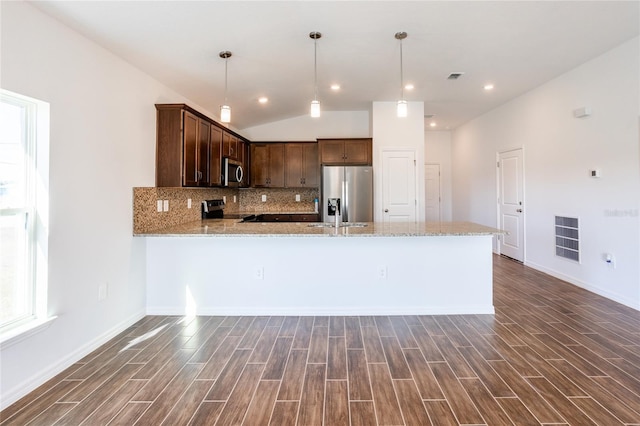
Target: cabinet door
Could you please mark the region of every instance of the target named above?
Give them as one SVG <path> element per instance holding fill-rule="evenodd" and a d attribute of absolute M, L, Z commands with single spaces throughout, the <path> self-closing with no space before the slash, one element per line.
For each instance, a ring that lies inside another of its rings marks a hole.
<path fill-rule="evenodd" d="M 304 144 L 294 143 L 287 143 L 285 146 L 285 157 L 286 161 L 285 168 L 285 187 L 297 187 L 304 186 L 304 173 L 303 169 L 304 165 Z"/>
<path fill-rule="evenodd" d="M 320 156 L 322 164 L 340 164 L 344 163 L 344 140 L 323 140 L 319 142 Z"/>
<path fill-rule="evenodd" d="M 209 160 L 210 138 L 210 130 L 211 126 L 209 122 L 198 118 L 198 157 L 197 161 L 198 167 L 198 186 L 210 186 L 210 164 Z"/>
<path fill-rule="evenodd" d="M 230 133 L 223 132 L 223 156 L 228 157 L 234 160 L 238 160 L 238 138 Z"/>
<path fill-rule="evenodd" d="M 251 185 L 255 187 L 263 187 L 268 186 L 269 170 L 269 145 L 265 144 L 251 144 Z"/>
<path fill-rule="evenodd" d="M 197 162 L 198 158 L 198 131 L 199 119 L 194 115 L 185 111 L 183 118 L 183 186 L 197 186 L 198 182 L 198 166 Z"/>
<path fill-rule="evenodd" d="M 222 135 L 223 133 L 221 129 L 215 126 L 211 126 L 210 131 L 211 131 L 210 140 L 209 162 L 210 178 L 209 178 L 211 186 L 222 186 L 222 172 L 221 168 L 222 148 Z"/>
<path fill-rule="evenodd" d="M 269 187 L 284 187 L 285 181 L 285 161 L 284 144 L 280 143 L 269 144 Z"/>
<path fill-rule="evenodd" d="M 361 140 L 344 140 L 344 146 L 345 162 L 349 164 L 367 165 L 371 165 L 371 148 L 372 142 L 368 139 Z"/>
<path fill-rule="evenodd" d="M 318 143 L 310 143 L 308 144 L 303 144 L 303 185 L 306 187 L 318 187 L 320 183 L 319 157 L 318 152 Z"/>

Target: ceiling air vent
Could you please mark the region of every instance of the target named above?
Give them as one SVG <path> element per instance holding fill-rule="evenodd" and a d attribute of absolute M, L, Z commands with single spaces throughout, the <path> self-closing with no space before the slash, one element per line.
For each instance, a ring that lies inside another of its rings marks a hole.
<path fill-rule="evenodd" d="M 424 118 L 429 119 L 434 118 L 435 116 L 435 114 L 426 114 L 425 113 Z"/>
<path fill-rule="evenodd" d="M 449 74 L 450 75 L 446 78 L 449 80 L 456 80 L 460 78 L 464 73 L 465 72 L 456 72 Z"/>

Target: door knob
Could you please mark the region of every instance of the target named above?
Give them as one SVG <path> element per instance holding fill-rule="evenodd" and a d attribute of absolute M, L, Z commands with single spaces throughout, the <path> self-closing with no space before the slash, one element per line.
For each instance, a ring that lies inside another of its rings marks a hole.
<path fill-rule="evenodd" d="M 523 210 L 521 209 L 517 209 L 516 211 L 521 213 Z"/>
<path fill-rule="evenodd" d="M 388 209 L 384 209 L 384 212 L 387 213 L 390 211 Z"/>

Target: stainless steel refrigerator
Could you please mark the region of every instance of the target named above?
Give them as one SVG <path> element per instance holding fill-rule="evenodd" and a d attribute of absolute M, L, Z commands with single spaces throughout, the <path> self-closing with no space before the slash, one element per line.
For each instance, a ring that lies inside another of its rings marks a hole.
<path fill-rule="evenodd" d="M 373 168 L 369 166 L 322 166 L 322 173 L 321 199 L 320 206 L 323 222 L 335 222 L 335 212 L 339 210 L 341 222 L 373 222 Z"/>

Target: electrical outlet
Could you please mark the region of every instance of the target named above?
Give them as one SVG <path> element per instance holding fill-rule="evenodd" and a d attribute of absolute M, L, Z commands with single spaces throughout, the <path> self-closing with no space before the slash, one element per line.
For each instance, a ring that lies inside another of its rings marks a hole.
<path fill-rule="evenodd" d="M 300 200 L 300 194 L 296 194 L 295 196 L 295 200 L 296 202 L 300 202 L 301 198 Z"/>
<path fill-rule="evenodd" d="M 267 200 L 267 195 L 265 194 L 264 193 L 261 197 L 262 202 L 266 202 Z"/>
<path fill-rule="evenodd" d="M 255 269 L 254 274 L 254 278 L 257 280 L 263 280 L 264 278 L 264 267 L 262 266 L 257 266 Z"/>
<path fill-rule="evenodd" d="M 223 203 L 226 204 L 226 196 L 223 196 Z"/>
<path fill-rule="evenodd" d="M 610 253 L 606 253 L 603 255 L 603 259 L 610 268 L 615 269 L 616 267 L 615 257 L 611 254 Z"/>
<path fill-rule="evenodd" d="M 189 198 L 187 200 L 187 208 L 190 209 L 192 208 L 192 200 L 193 199 Z"/>
<path fill-rule="evenodd" d="M 163 211 L 168 212 L 169 210 L 169 200 L 163 200 Z"/>
<path fill-rule="evenodd" d="M 157 212 L 162 212 L 163 210 L 163 201 L 161 200 L 157 200 Z"/>
<path fill-rule="evenodd" d="M 237 201 L 237 197 L 235 194 L 233 197 L 233 202 L 236 203 Z"/>
<path fill-rule="evenodd" d="M 103 283 L 98 286 L 98 300 L 101 301 L 105 300 L 107 298 L 108 294 L 108 283 Z"/>
<path fill-rule="evenodd" d="M 387 266 L 385 265 L 383 265 L 378 267 L 378 278 L 381 279 L 387 279 Z"/>

